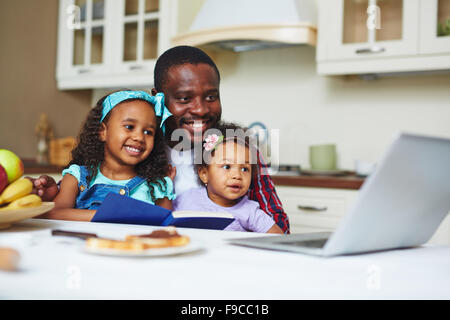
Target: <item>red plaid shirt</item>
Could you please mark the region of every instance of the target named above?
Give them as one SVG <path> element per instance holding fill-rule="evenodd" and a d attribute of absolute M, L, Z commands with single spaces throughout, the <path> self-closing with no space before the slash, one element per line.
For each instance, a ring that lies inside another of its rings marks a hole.
<path fill-rule="evenodd" d="M 258 156 L 258 166 L 257 175 L 250 187 L 248 195 L 249 199 L 258 202 L 262 210 L 272 217 L 278 226 L 286 233 L 290 233 L 290 229 L 288 216 L 284 211 L 281 202 L 276 193 L 272 179 L 265 171 L 267 170 L 267 166 L 264 162 L 259 152 L 257 152 Z"/>

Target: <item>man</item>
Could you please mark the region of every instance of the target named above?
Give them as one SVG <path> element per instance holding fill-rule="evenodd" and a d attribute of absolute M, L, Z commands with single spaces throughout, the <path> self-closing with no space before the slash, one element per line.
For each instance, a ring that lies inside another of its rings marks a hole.
<path fill-rule="evenodd" d="M 153 95 L 159 92 L 165 93 L 165 104 L 173 116 L 167 119 L 165 136 L 169 147 L 168 152 L 172 165 L 177 169 L 174 183 L 177 194 L 194 187 L 198 187 L 198 181 L 193 168 L 193 153 L 191 149 L 179 150 L 173 148 L 181 141 L 175 137 L 176 129 L 184 129 L 185 136 L 179 138 L 187 138 L 190 142 L 191 147 L 196 143 L 202 143 L 202 133 L 211 128 L 220 120 L 222 111 L 219 88 L 220 82 L 220 74 L 215 64 L 207 54 L 198 48 L 187 46 L 178 46 L 168 50 L 159 57 L 155 66 Z M 254 182 L 249 189 L 249 199 L 258 202 L 262 210 L 272 217 L 276 223 L 285 233 L 289 233 L 289 223 L 288 218 L 283 209 L 270 176 L 261 174 L 261 170 L 257 170 L 258 174 Z M 58 191 L 54 180 L 44 176 L 34 181 L 37 192 L 45 200 L 53 199 Z M 257 165 L 261 168 L 266 168 L 259 154 Z"/>

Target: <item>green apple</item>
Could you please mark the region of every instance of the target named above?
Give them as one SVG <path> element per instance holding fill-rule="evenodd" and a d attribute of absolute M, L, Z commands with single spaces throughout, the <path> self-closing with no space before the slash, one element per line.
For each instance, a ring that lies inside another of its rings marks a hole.
<path fill-rule="evenodd" d="M 8 177 L 6 172 L 4 168 L 0 164 L 0 194 L 3 191 L 8 184 Z"/>
<path fill-rule="evenodd" d="M 8 184 L 13 182 L 22 176 L 24 172 L 24 168 L 23 163 L 19 157 L 16 154 L 9 150 L 4 149 L 0 149 L 0 164 L 6 172 L 8 179 Z"/>

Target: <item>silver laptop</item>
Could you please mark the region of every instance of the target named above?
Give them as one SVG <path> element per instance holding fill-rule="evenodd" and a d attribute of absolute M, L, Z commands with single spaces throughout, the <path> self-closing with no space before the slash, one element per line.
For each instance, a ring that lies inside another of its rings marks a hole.
<path fill-rule="evenodd" d="M 450 139 L 429 137 L 402 133 L 395 140 L 378 164 L 376 169 L 365 181 L 353 206 L 342 219 L 334 233 L 314 233 L 259 237 L 239 239 L 230 239 L 231 244 L 278 250 L 291 251 L 323 256 L 331 256 L 361 253 L 418 246 L 427 242 L 431 237 L 450 210 Z"/>

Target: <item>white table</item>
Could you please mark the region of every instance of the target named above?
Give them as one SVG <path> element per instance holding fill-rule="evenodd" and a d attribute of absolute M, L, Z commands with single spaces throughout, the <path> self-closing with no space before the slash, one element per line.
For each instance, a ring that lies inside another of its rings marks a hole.
<path fill-rule="evenodd" d="M 16 248 L 21 254 L 20 271 L 12 272 L 0 271 L 0 299 L 219 299 L 417 299 L 450 299 L 450 246 L 432 246 L 360 255 L 328 258 L 234 246 L 227 243 L 226 239 L 257 235 L 250 233 L 190 229 L 179 228 L 180 233 L 188 235 L 194 240 L 203 242 L 204 250 L 182 255 L 158 257 L 113 257 L 88 254 L 81 249 L 81 243 L 76 241 L 67 242 L 51 235 L 51 229 L 58 229 L 96 233 L 100 236 L 122 238 L 128 234 L 141 234 L 151 232 L 155 227 L 132 225 L 29 219 L 5 230 L 0 230 L 0 245 Z"/>

